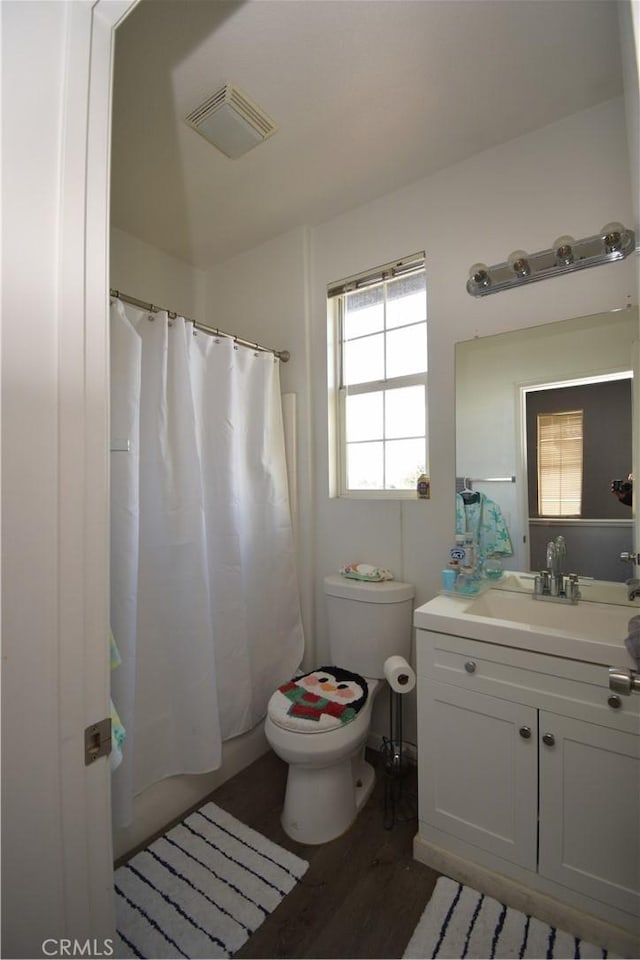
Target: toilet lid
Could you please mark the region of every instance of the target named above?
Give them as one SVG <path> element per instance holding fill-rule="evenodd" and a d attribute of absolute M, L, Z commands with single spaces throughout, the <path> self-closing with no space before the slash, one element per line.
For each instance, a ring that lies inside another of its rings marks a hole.
<path fill-rule="evenodd" d="M 268 715 L 273 722 L 282 728 L 304 733 L 322 732 L 343 727 L 356 717 L 367 701 L 368 687 L 366 680 L 360 675 L 336 666 L 322 666 L 306 674 L 294 678 L 280 687 L 271 697 L 268 706 Z"/>

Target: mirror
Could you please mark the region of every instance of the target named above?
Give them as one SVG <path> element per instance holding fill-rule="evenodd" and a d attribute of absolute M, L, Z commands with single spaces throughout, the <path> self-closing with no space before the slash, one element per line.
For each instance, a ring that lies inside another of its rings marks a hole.
<path fill-rule="evenodd" d="M 546 543 L 562 534 L 567 544 L 566 571 L 601 580 L 623 581 L 634 574 L 632 566 L 619 560 L 620 552 L 633 552 L 633 511 L 611 493 L 611 480 L 625 480 L 632 471 L 632 371 L 638 336 L 638 307 L 623 309 L 456 343 L 456 488 L 459 493 L 465 485 L 483 498 L 482 503 L 495 505 L 510 534 L 513 554 L 502 558 L 503 569 L 526 571 L 546 568 Z M 583 411 L 584 431 L 581 442 L 581 489 L 575 502 L 567 507 L 541 505 L 538 497 L 540 416 L 560 411 Z M 461 504 L 470 497 L 466 494 L 456 497 L 459 530 Z"/>

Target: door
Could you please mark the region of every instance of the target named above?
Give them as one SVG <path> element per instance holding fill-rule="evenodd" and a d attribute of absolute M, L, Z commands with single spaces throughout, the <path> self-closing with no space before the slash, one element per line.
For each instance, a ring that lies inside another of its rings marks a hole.
<path fill-rule="evenodd" d="M 108 758 L 84 766 L 84 728 L 109 714 L 107 424 L 107 307 L 108 177 L 112 36 L 115 23 L 132 4 L 127 0 L 73 2 L 50 4 L 2 3 L 3 74 L 7 96 L 3 101 L 3 168 L 12 185 L 3 198 L 3 228 L 11 239 L 4 252 L 2 419 L 3 449 L 3 717 L 2 839 L 3 955 L 15 957 L 54 955 L 63 938 L 82 944 L 93 938 L 97 951 L 112 934 L 112 872 Z M 39 116 L 35 126 L 24 119 Z"/>
<path fill-rule="evenodd" d="M 537 714 L 536 709 L 419 677 L 418 708 L 418 731 L 420 755 L 419 778 L 419 819 L 445 832 L 528 869 L 536 869 L 537 813 Z"/>
<path fill-rule="evenodd" d="M 543 876 L 638 917 L 640 910 L 640 737 L 587 722 L 540 712 L 540 837 L 539 872 Z"/>

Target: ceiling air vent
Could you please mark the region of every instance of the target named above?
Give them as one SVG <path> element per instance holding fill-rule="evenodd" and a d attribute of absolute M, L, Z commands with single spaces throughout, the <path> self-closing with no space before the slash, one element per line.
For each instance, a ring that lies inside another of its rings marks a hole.
<path fill-rule="evenodd" d="M 231 83 L 227 83 L 187 116 L 185 120 L 189 125 L 228 157 L 237 158 L 275 133 L 278 128 L 273 120 L 266 114 L 241 91 Z"/>

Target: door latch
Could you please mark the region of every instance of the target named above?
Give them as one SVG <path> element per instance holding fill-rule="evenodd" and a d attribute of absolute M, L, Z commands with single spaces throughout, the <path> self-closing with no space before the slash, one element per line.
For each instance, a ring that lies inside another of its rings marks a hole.
<path fill-rule="evenodd" d="M 85 753 L 85 765 L 89 765 L 102 756 L 108 756 L 112 750 L 111 729 L 111 718 L 106 718 L 96 723 L 92 724 L 86 728 L 84 733 Z"/>

